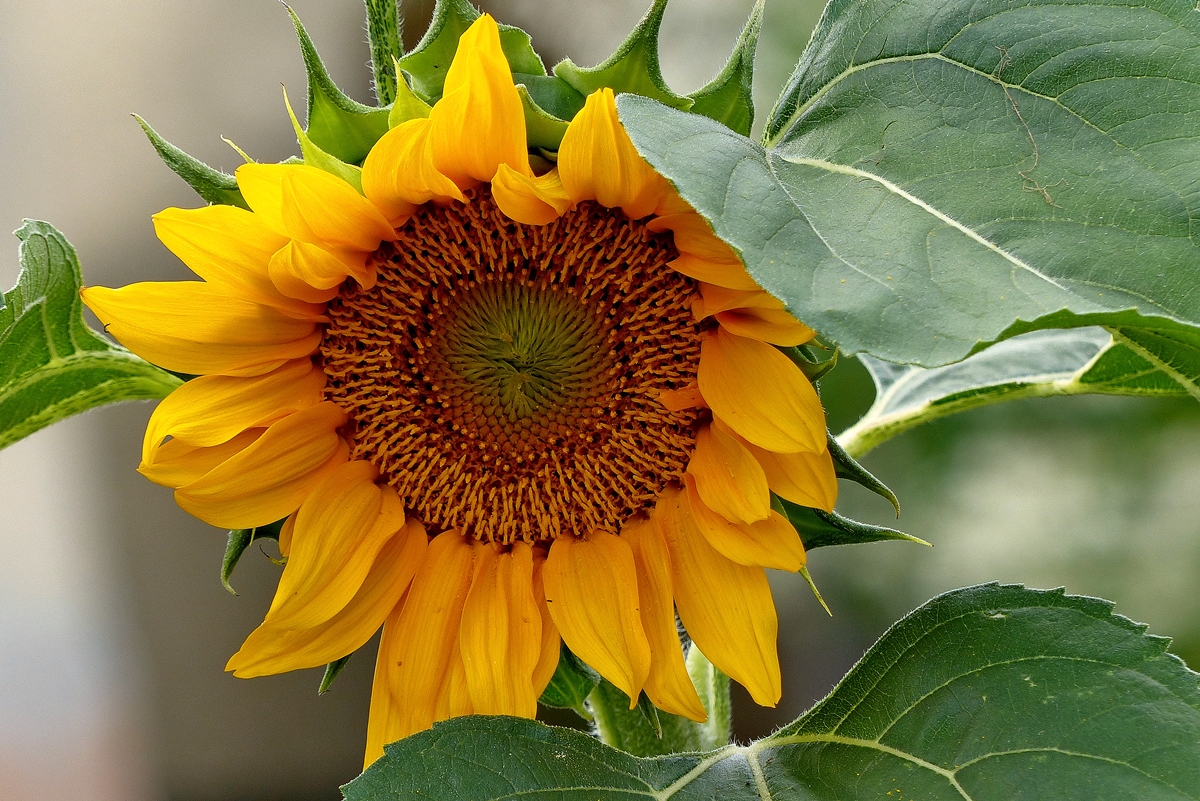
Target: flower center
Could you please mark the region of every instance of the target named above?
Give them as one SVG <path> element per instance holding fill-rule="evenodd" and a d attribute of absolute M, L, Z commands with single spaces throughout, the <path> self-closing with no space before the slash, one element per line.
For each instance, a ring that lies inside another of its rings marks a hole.
<path fill-rule="evenodd" d="M 538 542 L 600 528 L 615 532 L 631 514 L 649 508 L 670 481 L 680 479 L 693 449 L 696 411 L 669 412 L 657 399 L 661 391 L 682 388 L 695 380 L 701 333 L 689 310 L 695 284 L 667 266 L 677 255 L 670 238 L 595 203 L 583 203 L 546 227 L 513 223 L 498 210 L 485 186 L 470 193 L 467 203 L 425 207 L 398 232 L 399 242 L 383 246 L 375 255 L 379 283 L 368 291 L 349 283 L 329 305 L 330 324 L 320 348 L 329 397 L 349 413 L 352 457 L 372 462 L 413 513 L 434 531 L 459 528 L 482 540 Z"/>

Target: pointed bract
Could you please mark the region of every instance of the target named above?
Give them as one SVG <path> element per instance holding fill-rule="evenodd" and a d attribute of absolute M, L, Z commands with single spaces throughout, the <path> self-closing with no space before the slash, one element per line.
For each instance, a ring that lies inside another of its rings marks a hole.
<path fill-rule="evenodd" d="M 164 139 L 142 118 L 135 114 L 134 118 L 140 125 L 164 163 L 185 181 L 208 203 L 239 206 L 244 209 L 249 208 L 238 187 L 236 180 L 233 176 L 210 167 Z"/>
<path fill-rule="evenodd" d="M 744 136 L 749 136 L 754 122 L 753 85 L 754 59 L 758 37 L 761 28 L 765 0 L 757 1 L 727 63 L 720 73 L 708 84 L 690 96 L 694 103 L 689 111 L 712 118 Z"/>

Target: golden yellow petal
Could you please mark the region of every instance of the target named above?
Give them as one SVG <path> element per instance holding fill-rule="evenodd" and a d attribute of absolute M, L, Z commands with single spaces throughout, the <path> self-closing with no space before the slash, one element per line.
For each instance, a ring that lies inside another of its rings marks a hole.
<path fill-rule="evenodd" d="M 401 705 L 388 736 L 396 739 L 429 728 L 435 720 L 436 707 L 444 685 L 448 684 L 455 659 L 461 664 L 458 648 L 459 632 L 462 610 L 471 582 L 473 570 L 473 549 L 470 541 L 454 529 L 436 536 L 430 544 L 395 625 L 390 622 L 385 626 L 385 640 L 394 636 L 394 643 L 389 643 L 389 659 L 386 668 L 391 695 Z"/>
<path fill-rule="evenodd" d="M 762 467 L 771 490 L 782 498 L 800 505 L 832 512 L 838 496 L 838 483 L 831 454 L 827 448 L 819 453 L 804 452 L 781 454 L 766 450 L 749 443 L 744 443 Z"/>
<path fill-rule="evenodd" d="M 716 236 L 710 224 L 699 214 L 689 209 L 682 213 L 658 216 L 646 223 L 647 229 L 655 232 L 670 231 L 677 250 L 698 258 L 718 262 L 731 262 L 741 264 L 737 252 L 728 244 Z"/>
<path fill-rule="evenodd" d="M 265 226 L 278 234 L 290 237 L 281 217 L 282 199 L 282 177 L 295 165 L 246 163 L 237 168 L 235 175 L 239 189 L 247 203 L 258 218 Z"/>
<path fill-rule="evenodd" d="M 562 537 L 552 542 L 543 575 L 546 597 L 552 618 L 563 639 L 574 653 L 629 696 L 634 708 L 649 671 L 651 658 L 649 645 L 640 620 L 636 571 L 630 546 L 617 536 L 595 529 L 586 538 Z"/>
<path fill-rule="evenodd" d="M 313 322 L 292 318 L 273 308 L 234 297 L 202 282 L 145 282 L 120 288 L 90 287 L 82 291 L 83 300 L 115 338 L 139 356 L 166 369 L 190 374 L 259 375 L 275 369 L 287 361 L 313 353 L 322 336 Z"/>
<path fill-rule="evenodd" d="M 353 251 L 368 253 L 377 249 L 382 241 L 393 241 L 396 233 L 383 213 L 345 181 L 321 169 L 305 165 L 293 165 L 283 176 L 281 184 L 282 196 L 281 215 L 285 228 L 292 238 L 334 250 Z"/>
<path fill-rule="evenodd" d="M 685 475 L 686 490 L 683 502 L 685 509 L 691 516 L 697 529 L 714 549 L 727 558 L 744 565 L 797 572 L 805 563 L 805 552 L 798 534 L 789 521 L 777 511 L 771 510 L 766 519 L 747 524 L 732 522 L 708 507 L 697 493 L 694 479 L 689 475 Z"/>
<path fill-rule="evenodd" d="M 421 525 L 414 521 L 408 523 L 383 547 L 357 593 L 334 617 L 312 628 L 286 629 L 265 622 L 252 632 L 239 650 L 227 663 L 226 669 L 241 679 L 321 666 L 336 660 L 362 647 L 379 629 L 409 586 L 426 550 L 427 538 Z"/>
<path fill-rule="evenodd" d="M 325 402 L 293 414 L 271 425 L 261 437 L 249 447 L 227 460 L 193 483 L 180 487 L 175 494 L 177 503 L 189 513 L 217 527 L 233 529 L 261 526 L 283 518 L 298 509 L 313 487 L 327 475 L 349 459 L 349 448 L 336 432 L 347 420 L 345 413 L 333 403 Z"/>
<path fill-rule="evenodd" d="M 533 685 L 535 694 L 539 697 L 548 685 L 557 668 L 561 652 L 561 638 L 550 614 L 544 591 L 543 572 L 547 552 L 539 547 L 533 549 L 533 591 L 542 622 L 542 640 L 538 662 L 533 672 Z"/>
<path fill-rule="evenodd" d="M 815 336 L 814 331 L 794 318 L 790 313 L 784 310 L 753 308 L 746 308 L 719 312 L 715 315 L 717 320 L 727 331 L 736 335 L 784 347 L 791 347 L 811 341 Z"/>
<path fill-rule="evenodd" d="M 613 91 L 604 87 L 588 97 L 583 108 L 569 124 L 558 153 L 558 168 L 563 186 L 574 203 L 592 199 L 609 208 L 621 208 L 631 219 L 640 219 L 654 212 L 664 196 L 674 191 L 669 186 L 636 151 L 618 118 Z"/>
<path fill-rule="evenodd" d="M 537 177 L 524 175 L 501 163 L 493 179 L 491 187 L 493 197 L 501 211 L 512 220 L 529 225 L 545 225 L 561 216 L 572 204 L 562 185 L 557 169 Z"/>
<path fill-rule="evenodd" d="M 704 258 L 683 252 L 679 258 L 672 261 L 669 266 L 677 272 L 699 281 L 740 291 L 758 290 L 758 285 L 750 276 L 740 261 L 720 261 Z"/>
<path fill-rule="evenodd" d="M 433 711 L 433 722 L 439 722 L 451 718 L 475 713 L 468 686 L 465 666 L 459 641 L 455 640 L 452 644 L 445 677 L 438 692 Z"/>
<path fill-rule="evenodd" d="M 708 408 L 697 384 L 692 383 L 687 386 L 674 390 L 664 390 L 659 393 L 657 399 L 665 408 L 671 411 L 680 411 L 693 408 Z"/>
<path fill-rule="evenodd" d="M 407 592 L 388 616 L 384 624 L 376 659 L 369 714 L 364 763 L 364 770 L 384 754 L 383 746 L 407 736 L 402 711 L 416 703 L 427 705 L 429 709 L 428 716 L 432 720 L 434 698 L 420 699 L 404 704 L 394 696 L 391 687 L 392 672 L 402 661 L 405 655 L 405 644 L 397 635 L 400 617 L 407 602 Z"/>
<path fill-rule="evenodd" d="M 377 469 L 365 461 L 350 461 L 340 466 L 312 489 L 297 512 L 288 559 L 265 621 L 277 628 L 298 629 L 314 627 L 334 617 L 357 593 L 382 547 L 404 524 L 403 505 L 393 489 L 376 487 Z"/>
<path fill-rule="evenodd" d="M 267 227 L 258 216 L 244 209 L 227 205 L 212 205 L 195 209 L 167 208 L 153 217 L 156 232 L 160 240 L 191 269 L 208 283 L 226 294 L 276 308 L 290 316 L 316 321 L 323 320 L 324 309 L 318 305 L 304 302 L 282 294 L 271 281 L 267 268 L 272 255 L 288 241 Z"/>
<path fill-rule="evenodd" d="M 459 642 L 471 704 L 475 713 L 511 715 L 532 718 L 536 715 L 538 694 L 534 691 L 533 674 L 538 662 L 542 643 L 540 612 L 533 593 L 533 553 L 529 544 L 518 541 L 513 544 L 510 551 L 501 553 L 492 543 L 476 542 L 474 577 L 463 609 Z"/>
<path fill-rule="evenodd" d="M 249 447 L 264 433 L 265 429 L 257 428 L 244 431 L 225 442 L 212 446 L 199 446 L 180 440 L 171 440 L 149 454 L 151 458 L 140 465 L 137 471 L 153 482 L 173 489 L 193 483 L 220 464 Z"/>
<path fill-rule="evenodd" d="M 683 504 L 680 491 L 670 488 L 661 495 L 653 518 L 665 537 L 670 551 L 675 601 L 680 618 L 694 642 L 718 668 L 743 685 L 759 705 L 774 706 L 781 696 L 781 679 L 776 645 L 778 621 L 764 569 L 737 564 L 718 553 L 698 530 Z"/>
<path fill-rule="evenodd" d="M 770 493 L 765 473 L 755 458 L 734 436 L 712 425 L 704 425 L 696 432 L 695 447 L 686 471 L 693 477 L 698 493 L 708 507 L 732 522 L 749 523 L 766 519 L 770 511 Z"/>
<path fill-rule="evenodd" d="M 698 321 L 723 311 L 749 309 L 762 309 L 783 310 L 783 303 L 761 289 L 749 290 L 736 290 L 702 282 L 700 286 L 700 294 L 693 297 L 692 306 L 694 315 Z"/>
<path fill-rule="evenodd" d="M 296 519 L 296 514 L 294 513 L 287 517 L 280 529 L 277 542 L 279 551 L 282 557 L 286 558 L 290 551 L 291 541 Z"/>
<path fill-rule="evenodd" d="M 363 258 L 350 265 L 338 256 L 318 246 L 296 240 L 290 240 L 269 259 L 268 270 L 272 281 L 281 293 L 314 303 L 323 303 L 336 296 L 346 278 L 352 276 L 363 286 L 373 286 L 375 282 L 374 268 L 368 267 Z"/>
<path fill-rule="evenodd" d="M 270 373 L 253 377 L 201 376 L 181 385 L 159 404 L 151 416 L 144 438 L 142 454 L 143 463 L 154 461 L 153 453 L 167 437 L 196 446 L 215 446 L 248 429 L 265 427 L 291 413 L 321 403 L 326 380 L 324 373 L 308 358 L 290 361 Z"/>
<path fill-rule="evenodd" d="M 427 202 L 465 201 L 465 197 L 454 182 L 438 171 L 433 162 L 429 119 L 421 118 L 407 121 L 389 131 L 377 142 L 368 155 L 363 168 L 363 184 L 365 195 L 398 228 L 418 206 Z"/>
<path fill-rule="evenodd" d="M 439 171 L 464 189 L 493 179 L 500 164 L 505 164 L 520 174 L 532 175 L 528 158 L 524 110 L 506 58 L 501 48 L 498 26 L 490 15 L 484 14 L 477 19 L 460 38 L 455 56 L 447 72 L 442 96 L 432 108 L 429 118 L 433 163 Z"/>
<path fill-rule="evenodd" d="M 621 537 L 632 549 L 636 568 L 641 618 L 652 655 L 650 670 L 645 685 L 645 693 L 657 708 L 701 723 L 707 719 L 707 714 L 687 672 L 675 621 L 669 552 L 658 527 L 647 518 L 639 516 L 627 521 L 621 530 Z"/>
<path fill-rule="evenodd" d="M 819 452 L 827 446 L 824 411 L 815 389 L 798 367 L 785 355 L 775 348 L 760 341 L 737 336 L 719 328 L 705 335 L 702 342 L 698 378 L 699 387 L 714 415 L 744 439 L 763 448 L 777 452 Z"/>

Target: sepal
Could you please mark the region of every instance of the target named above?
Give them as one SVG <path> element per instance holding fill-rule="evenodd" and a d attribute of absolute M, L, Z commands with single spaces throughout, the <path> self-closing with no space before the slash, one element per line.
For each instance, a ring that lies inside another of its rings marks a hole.
<path fill-rule="evenodd" d="M 233 176 L 212 168 L 165 140 L 141 117 L 135 114 L 134 118 L 142 128 L 163 162 L 190 186 L 208 203 L 238 206 L 244 209 L 249 209 Z"/>
<path fill-rule="evenodd" d="M 772 501 L 786 516 L 798 533 L 806 551 L 828 546 L 858 544 L 888 540 L 901 540 L 926 545 L 930 543 L 894 529 L 857 522 L 836 513 L 800 506 L 773 495 Z"/>
<path fill-rule="evenodd" d="M 586 719 L 591 721 L 591 716 L 585 705 L 585 700 L 600 682 L 600 676 L 589 666 L 572 653 L 565 643 L 561 645 L 560 658 L 554 675 L 539 699 L 539 703 L 549 707 L 572 709 Z"/>
<path fill-rule="evenodd" d="M 667 86 L 661 72 L 658 47 L 659 31 L 668 0 L 655 0 L 653 5 L 626 39 L 609 58 L 595 67 L 583 68 L 566 59 L 555 66 L 553 73 L 585 96 L 604 87 L 612 88 L 615 93 L 632 93 L 651 98 L 671 107 L 687 111 L 693 106 L 693 99 L 673 93 Z"/>
<path fill-rule="evenodd" d="M 480 15 L 479 11 L 466 0 L 437 0 L 429 27 L 420 41 L 413 50 L 399 60 L 399 67 L 410 76 L 412 90 L 424 101 L 431 104 L 441 97 L 447 72 L 457 50 L 459 38 Z M 528 34 L 516 27 L 499 24 L 501 46 L 512 72 L 546 76 L 545 66 L 533 48 Z"/>
<path fill-rule="evenodd" d="M 318 695 L 323 695 L 330 689 L 333 683 L 350 659 L 354 652 L 352 652 L 328 664 L 318 689 Z"/>
<path fill-rule="evenodd" d="M 398 61 L 394 61 L 396 73 L 400 77 L 396 87 L 396 95 L 389 111 L 388 123 L 390 128 L 394 128 L 402 123 L 413 119 L 429 117 L 432 107 L 426 103 L 413 92 L 400 68 Z"/>
<path fill-rule="evenodd" d="M 347 182 L 362 195 L 362 167 L 348 164 L 326 152 L 314 143 L 301 126 L 284 89 L 285 105 L 300 145 L 304 163 L 332 174 Z"/>
<path fill-rule="evenodd" d="M 810 344 L 781 349 L 801 370 L 811 383 L 815 384 L 836 366 L 839 354 L 838 349 L 833 349 L 832 354 L 828 359 L 821 360 L 819 351 L 828 349 L 823 346 Z"/>
<path fill-rule="evenodd" d="M 707 85 L 689 96 L 693 101 L 691 112 L 703 115 L 722 123 L 737 133 L 746 136 L 750 135 L 754 119 L 753 92 L 753 75 L 755 51 L 762 22 L 765 0 L 757 1 L 727 63 L 720 73 Z"/>
<path fill-rule="evenodd" d="M 318 147 L 349 165 L 361 163 L 377 140 L 388 131 L 389 110 L 365 106 L 347 96 L 334 84 L 313 43 L 295 12 L 285 5 L 295 27 L 307 73 L 308 87 L 307 134 Z"/>
<path fill-rule="evenodd" d="M 229 531 L 227 545 L 221 566 L 221 582 L 225 589 L 233 595 L 238 595 L 230 583 L 231 576 L 242 555 L 255 539 L 278 539 L 284 520 L 280 520 L 265 526 L 249 529 L 238 529 Z"/>
<path fill-rule="evenodd" d="M 833 460 L 837 477 L 853 481 L 889 501 L 895 510 L 897 517 L 900 517 L 900 505 L 897 497 L 894 492 L 852 458 L 840 444 L 831 432 L 827 432 L 827 441 L 829 450 Z"/>

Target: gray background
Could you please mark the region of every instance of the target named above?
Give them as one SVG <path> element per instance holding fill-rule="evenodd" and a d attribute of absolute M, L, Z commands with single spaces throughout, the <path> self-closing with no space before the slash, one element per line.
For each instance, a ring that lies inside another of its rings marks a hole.
<path fill-rule="evenodd" d="M 356 775 L 361 759 L 372 657 L 354 658 L 329 695 L 317 698 L 318 671 L 241 682 L 223 673 L 224 664 L 268 606 L 278 568 L 252 549 L 233 579 L 241 597 L 227 595 L 216 579 L 225 536 L 177 510 L 168 492 L 134 473 L 147 403 L 98 410 L 42 432 L 0 454 L 0 801 L 336 799 L 336 786 Z M 757 710 L 738 696 L 738 736 L 755 737 L 795 716 L 828 688 L 892 620 L 939 591 L 992 578 L 1055 587 L 1116 599 L 1119 610 L 1179 639 L 1176 649 L 1200 665 L 1197 577 L 1200 571 L 1200 414 L 1192 403 L 1085 398 L 1027 403 L 978 412 L 909 433 L 873 454 L 867 462 L 905 502 L 904 527 L 937 547 L 888 544 L 814 552 L 809 564 L 836 616 L 827 619 L 795 576 L 775 576 L 786 674 L 784 700 L 778 710 Z M 281 102 L 280 83 L 302 103 L 304 73 L 286 14 L 274 0 L 129 0 L 125 2 L 0 0 L 0 229 L 13 230 L 25 216 L 51 220 L 79 250 L 88 283 L 118 285 L 137 280 L 187 278 L 187 272 L 154 238 L 149 215 L 169 205 L 198 206 L 192 192 L 159 162 L 128 113 L 139 112 L 167 138 L 207 162 L 231 170 L 241 161 L 218 137 L 226 135 L 260 161 L 279 160 L 297 151 Z M 484 5 L 500 19 L 527 28 L 548 64 L 567 54 L 585 66 L 605 58 L 644 11 L 646 0 L 498 0 Z M 695 90 L 720 68 L 751 4 L 746 0 L 673 0 L 664 25 L 662 61 L 668 80 L 679 91 Z M 337 82 L 360 101 L 370 98 L 359 0 L 294 0 Z M 766 112 L 821 10 L 813 0 L 771 0 L 759 55 L 759 115 Z M 834 426 L 849 424 L 870 399 L 869 384 L 853 362 L 835 372 L 824 392 Z M 887 523 L 887 505 L 852 488 L 844 492 L 843 512 Z M 10 287 L 17 273 L 15 239 L 0 248 L 0 286 Z M 432 3 L 407 3 L 410 46 L 423 30 Z"/>

